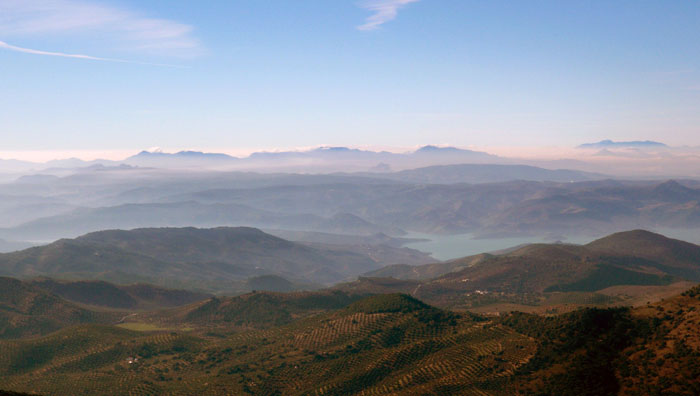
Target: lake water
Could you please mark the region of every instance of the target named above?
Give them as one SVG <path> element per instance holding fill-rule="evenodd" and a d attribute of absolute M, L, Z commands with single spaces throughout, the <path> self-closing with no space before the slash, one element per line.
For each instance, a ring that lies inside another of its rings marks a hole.
<path fill-rule="evenodd" d="M 542 237 L 522 237 L 490 238 L 474 239 L 472 234 L 442 235 L 415 233 L 411 233 L 403 237 L 414 238 L 429 239 L 426 241 L 409 243 L 404 246 L 426 252 L 430 252 L 435 259 L 442 260 L 446 260 L 500 250 L 509 248 L 524 244 L 541 243 L 549 243 L 553 242 Z M 566 243 L 586 243 L 596 238 L 586 237 L 581 238 L 567 238 Z"/>
<path fill-rule="evenodd" d="M 551 243 L 552 241 L 542 237 L 518 237 L 474 239 L 472 234 L 442 235 L 415 233 L 411 233 L 403 237 L 428 239 L 429 241 L 409 243 L 403 246 L 431 253 L 433 257 L 439 260 L 448 260 L 477 254 L 511 248 L 522 244 L 541 243 Z M 660 228 L 652 231 L 668 236 L 700 245 L 700 229 L 689 230 Z M 606 235 L 594 236 L 567 236 L 566 243 L 585 244 Z"/>

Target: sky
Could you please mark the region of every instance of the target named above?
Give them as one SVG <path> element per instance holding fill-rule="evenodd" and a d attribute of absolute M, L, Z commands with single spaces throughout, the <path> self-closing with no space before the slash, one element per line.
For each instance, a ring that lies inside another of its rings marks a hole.
<path fill-rule="evenodd" d="M 700 146 L 700 2 L 659 0 L 571 1 L 373 0 L 0 0 L 0 154 L 3 158 L 29 156 L 31 152 L 78 153 L 122 153 L 155 147 L 229 152 L 328 145 L 360 147 L 415 147 L 429 143 L 467 147 L 569 147 L 600 140 L 654 140 L 677 146 Z"/>

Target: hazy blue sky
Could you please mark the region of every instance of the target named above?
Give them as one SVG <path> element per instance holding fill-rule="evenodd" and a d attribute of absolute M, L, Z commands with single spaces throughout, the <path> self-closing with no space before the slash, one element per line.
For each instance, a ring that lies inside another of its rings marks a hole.
<path fill-rule="evenodd" d="M 138 149 L 156 146 L 179 148 L 259 148 L 334 145 L 410 146 L 430 143 L 459 145 L 554 145 L 567 146 L 604 139 L 654 139 L 674 145 L 700 145 L 700 1 L 605 1 L 391 0 L 0 0 L 0 150 Z M 65 57 L 60 54 L 76 54 L 84 57 Z"/>

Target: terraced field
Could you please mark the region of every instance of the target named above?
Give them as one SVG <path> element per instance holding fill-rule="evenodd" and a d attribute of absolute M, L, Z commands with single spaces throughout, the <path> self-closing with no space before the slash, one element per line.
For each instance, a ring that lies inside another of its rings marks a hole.
<path fill-rule="evenodd" d="M 42 337 L 0 341 L 0 385 L 4 390 L 45 395 L 170 395 L 270 395 L 329 396 L 352 395 L 374 396 L 395 395 L 538 395 L 577 396 L 664 394 L 696 395 L 700 389 L 700 345 L 697 329 L 700 306 L 700 286 L 662 302 L 635 308 L 585 308 L 558 315 L 540 315 L 514 312 L 496 318 L 440 310 L 403 294 L 379 295 L 358 300 L 345 307 L 321 313 L 305 315 L 284 325 L 224 333 L 219 325 L 196 327 L 190 330 L 154 330 L 141 326 L 138 331 L 115 326 L 80 325 L 63 329 Z M 228 312 L 230 305 L 213 304 Z M 211 306 L 205 312 L 219 315 Z"/>
<path fill-rule="evenodd" d="M 133 366 L 141 359 L 168 350 L 178 350 L 187 344 L 198 343 L 186 336 L 168 333 L 145 334 L 109 326 L 93 326 L 89 325 L 66 329 L 45 337 L 29 340 L 0 342 L 0 371 L 5 379 L 3 385 L 7 389 L 41 393 L 49 395 L 100 394 L 129 394 L 142 386 L 141 373 Z M 127 393 L 119 393 L 122 388 Z"/>
<path fill-rule="evenodd" d="M 362 300 L 346 308 L 296 321 L 282 327 L 237 333 L 227 337 L 215 337 L 202 332 L 198 336 L 173 332 L 139 332 L 108 326 L 84 326 L 69 328 L 38 339 L 0 342 L 0 376 L 6 379 L 2 386 L 8 390 L 40 393 L 46 395 L 243 395 L 414 395 L 495 394 L 499 384 L 535 353 L 535 342 L 511 329 L 471 315 L 458 315 L 435 309 L 405 295 L 384 295 Z"/>

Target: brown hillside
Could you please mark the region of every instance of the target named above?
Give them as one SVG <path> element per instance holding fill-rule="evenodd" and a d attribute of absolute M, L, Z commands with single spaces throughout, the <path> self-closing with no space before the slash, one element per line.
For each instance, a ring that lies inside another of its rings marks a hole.
<path fill-rule="evenodd" d="M 373 284 L 365 279 L 338 287 L 344 290 L 360 288 L 366 293 L 405 292 L 437 306 L 465 309 L 477 309 L 481 312 L 507 312 L 515 308 L 530 311 L 532 306 L 548 306 L 556 312 L 564 312 L 583 305 L 615 305 L 638 304 L 638 300 L 653 301 L 677 292 L 689 282 L 700 282 L 700 246 L 672 239 L 653 233 L 639 230 L 615 234 L 586 245 L 556 244 L 536 244 L 528 245 L 500 255 L 477 255 L 442 263 L 414 267 L 402 266 L 389 267 L 372 273 L 411 279 L 430 273 L 437 268 L 445 270 L 444 274 L 433 279 L 417 281 L 409 289 L 403 281 L 384 281 L 372 289 Z M 644 293 L 642 287 L 650 287 L 654 294 Z"/>
<path fill-rule="evenodd" d="M 538 346 L 536 355 L 514 375 L 514 391 L 520 395 L 594 396 L 609 395 L 637 396 L 646 395 L 700 395 L 700 333 L 697 328 L 700 321 L 700 286 L 678 296 L 640 308 L 594 309 L 581 310 L 562 315 L 546 317 L 519 313 L 513 313 L 501 319 L 501 322 L 537 340 Z"/>
<path fill-rule="evenodd" d="M 0 338 L 16 338 L 48 334 L 61 328 L 82 323 L 112 323 L 122 314 L 114 313 L 94 312 L 80 307 L 29 283 L 10 278 L 0 277 Z"/>
<path fill-rule="evenodd" d="M 635 230 L 631 231 L 616 233 L 584 245 L 590 250 L 606 254 L 630 256 L 643 258 L 661 263 L 668 266 L 696 271 L 700 265 L 700 246 L 690 243 L 666 237 L 662 235 L 643 230 Z"/>
<path fill-rule="evenodd" d="M 135 309 L 139 310 L 174 307 L 188 304 L 209 298 L 211 295 L 183 290 L 166 289 L 147 284 L 117 285 L 102 281 L 62 281 L 45 278 L 32 281 L 33 285 L 73 302 L 102 307 L 120 309 Z"/>

